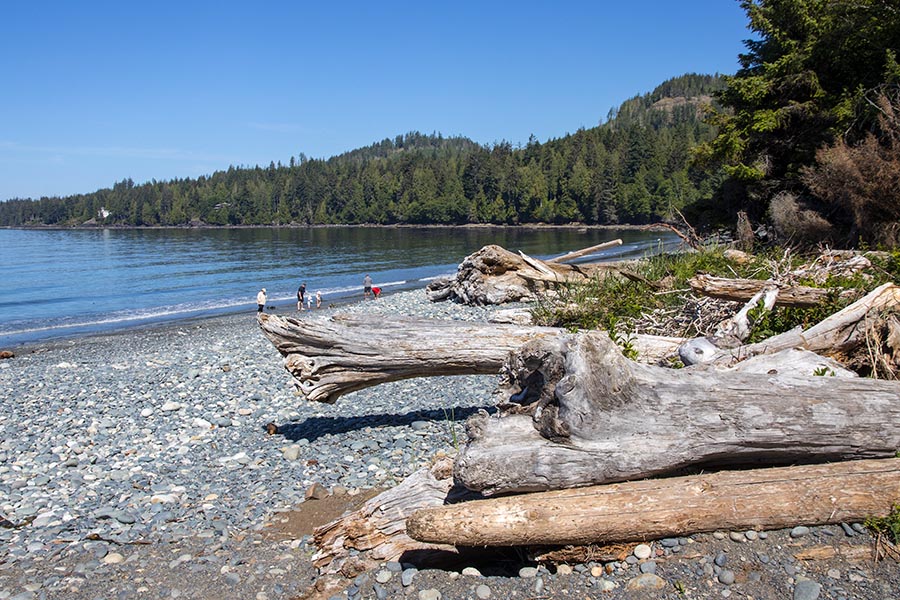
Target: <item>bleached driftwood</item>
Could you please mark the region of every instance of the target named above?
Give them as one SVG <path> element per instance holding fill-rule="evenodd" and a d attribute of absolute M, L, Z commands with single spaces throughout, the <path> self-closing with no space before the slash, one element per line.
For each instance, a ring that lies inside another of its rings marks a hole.
<path fill-rule="evenodd" d="M 771 280 L 735 279 L 716 277 L 705 274 L 699 274 L 690 279 L 688 283 L 694 292 L 703 295 L 726 300 L 746 302 L 763 290 L 777 288 L 777 295 L 776 306 L 811 306 L 822 303 L 832 297 L 851 297 L 857 293 L 853 290 L 835 290 L 805 286 L 787 285 Z"/>
<path fill-rule="evenodd" d="M 396 486 L 370 499 L 360 508 L 325 525 L 318 527 L 314 532 L 314 542 L 318 550 L 312 558 L 314 565 L 326 572 L 337 572 L 350 549 L 370 551 L 368 557 L 375 561 L 398 560 L 405 552 L 456 552 L 453 546 L 424 543 L 411 539 L 405 533 L 405 519 L 416 510 L 432 506 L 439 506 L 455 497 L 451 492 L 453 484 L 451 474 L 452 460 L 445 458 L 437 461 L 431 468 L 418 470 Z"/>
<path fill-rule="evenodd" d="M 851 350 L 865 341 L 868 324 L 880 312 L 900 306 L 900 287 L 889 282 L 880 286 L 862 298 L 807 329 L 797 328 L 756 343 L 729 349 L 707 349 L 691 353 L 695 356 L 686 356 L 682 352 L 682 357 L 686 365 L 698 362 L 727 366 L 756 355 L 776 352 L 791 348 L 799 348 L 818 353 L 829 354 Z"/>
<path fill-rule="evenodd" d="M 531 340 L 558 335 L 562 330 L 557 328 L 425 319 L 388 318 L 365 315 L 336 315 L 329 320 L 303 319 L 260 313 L 258 322 L 263 332 L 284 357 L 284 366 L 294 377 L 300 390 L 308 400 L 333 403 L 343 394 L 387 382 L 408 378 L 468 374 L 497 374 L 507 355 Z M 684 339 L 659 336 L 634 336 L 631 340 L 640 360 L 654 362 L 676 354 Z"/>
<path fill-rule="evenodd" d="M 497 373 L 507 353 L 536 338 L 557 335 L 556 328 L 419 319 L 386 319 L 380 316 L 363 315 L 357 316 L 337 315 L 328 320 L 300 319 L 260 313 L 258 321 L 263 332 L 285 358 L 284 366 L 295 378 L 301 391 L 308 400 L 333 403 L 343 394 L 382 383 L 413 377 L 444 375 Z"/>
<path fill-rule="evenodd" d="M 585 332 L 533 340 L 511 355 L 504 370 L 506 381 L 498 394 L 508 404 L 534 405 L 527 415 L 510 411 L 504 416 L 473 415 L 467 422 L 468 443 L 457 458 L 454 476 L 467 487 L 487 495 L 569 488 L 671 473 L 687 466 L 714 465 L 778 464 L 889 457 L 900 448 L 900 386 L 894 382 L 832 377 L 803 377 L 687 369 L 675 370 L 637 364 L 625 358 L 605 333 Z"/>
<path fill-rule="evenodd" d="M 532 300 L 547 287 L 573 281 L 584 281 L 595 275 L 607 272 L 613 267 L 601 265 L 571 265 L 543 261 L 511 252 L 495 245 L 488 245 L 465 258 L 453 277 L 437 280 L 427 286 L 428 298 L 433 301 L 451 300 L 465 304 L 489 305 Z"/>
<path fill-rule="evenodd" d="M 406 521 L 406 533 L 415 540 L 459 546 L 499 546 L 593 544 L 628 541 L 640 541 L 718 530 L 775 529 L 801 524 L 812 525 L 859 521 L 871 516 L 887 516 L 900 496 L 900 458 L 710 473 L 691 476 L 646 480 L 574 489 L 507 496 L 416 510 Z"/>
<path fill-rule="evenodd" d="M 560 256 L 548 259 L 546 263 L 563 263 L 567 262 L 614 247 L 620 246 L 622 242 L 621 238 L 610 241 L 576 251 L 570 252 Z"/>
<path fill-rule="evenodd" d="M 715 338 L 735 340 L 739 343 L 744 341 L 750 336 L 753 325 L 750 320 L 751 311 L 758 311 L 757 318 L 763 314 L 769 312 L 776 305 L 780 290 L 775 287 L 763 288 L 747 301 L 745 305 L 733 316 L 725 320 L 718 325 Z"/>

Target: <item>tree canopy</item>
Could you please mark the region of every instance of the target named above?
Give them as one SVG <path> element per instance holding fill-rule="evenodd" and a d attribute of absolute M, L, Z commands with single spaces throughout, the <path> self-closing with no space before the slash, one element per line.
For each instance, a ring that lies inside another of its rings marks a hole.
<path fill-rule="evenodd" d="M 532 137 L 526 145 L 514 147 L 506 141 L 483 147 L 466 138 L 412 132 L 325 160 L 293 156 L 287 165 L 271 163 L 266 167 L 232 167 L 205 177 L 138 184 L 127 178 L 110 188 L 63 198 L 17 199 L 0 203 L 0 224 L 9 226 L 94 224 L 142 226 L 198 224 L 223 225 L 352 224 L 572 223 L 597 224 L 640 223 L 670 217 L 675 210 L 712 195 L 716 177 L 688 165 L 692 146 L 712 138 L 715 130 L 703 120 L 703 109 L 722 82 L 718 76 L 689 74 L 669 80 L 650 93 L 627 100 L 603 124 L 541 143 Z"/>
<path fill-rule="evenodd" d="M 896 56 L 900 43 L 900 7 L 895 0 L 743 0 L 741 4 L 749 18 L 749 27 L 759 38 L 745 41 L 747 52 L 739 56 L 741 68 L 735 75 L 724 77 L 726 86 L 717 96 L 722 108 L 711 120 L 719 129 L 717 137 L 697 150 L 700 162 L 724 165 L 733 182 L 740 184 L 729 188 L 744 205 L 760 214 L 777 191 L 808 192 L 801 178 L 803 170 L 815 164 L 817 151 L 841 138 L 851 145 L 865 136 L 877 122 L 878 109 L 870 94 L 884 85 L 900 81 Z"/>

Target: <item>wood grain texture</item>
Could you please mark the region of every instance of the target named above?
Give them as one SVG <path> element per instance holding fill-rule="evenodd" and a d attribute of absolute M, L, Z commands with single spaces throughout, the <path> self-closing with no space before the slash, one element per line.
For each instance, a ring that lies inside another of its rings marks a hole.
<path fill-rule="evenodd" d="M 697 465 L 766 465 L 890 457 L 900 448 L 900 384 L 859 378 L 821 377 L 687 369 L 675 370 L 643 365 L 625 359 L 605 333 L 583 332 L 531 341 L 510 356 L 504 369 L 504 396 L 538 405 L 531 416 L 519 414 L 499 417 L 480 414 L 467 420 L 468 443 L 457 458 L 454 475 L 467 487 L 487 495 L 569 488 L 658 475 Z"/>
<path fill-rule="evenodd" d="M 648 480 L 479 500 L 415 511 L 406 523 L 406 534 L 419 541 L 464 546 L 501 546 L 587 544 L 648 540 L 714 530 L 775 529 L 804 524 L 809 525 L 861 521 L 870 516 L 885 516 L 900 499 L 900 458 L 713 473 L 693 476 Z"/>

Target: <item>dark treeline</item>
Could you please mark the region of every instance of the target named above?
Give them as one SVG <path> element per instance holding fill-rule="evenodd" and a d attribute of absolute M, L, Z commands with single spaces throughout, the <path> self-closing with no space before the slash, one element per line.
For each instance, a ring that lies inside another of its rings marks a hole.
<path fill-rule="evenodd" d="M 715 130 L 703 120 L 703 108 L 722 85 L 720 77 L 691 74 L 669 80 L 649 94 L 632 98 L 611 113 L 604 124 L 540 144 L 532 137 L 523 148 L 503 142 L 485 148 L 466 138 L 410 133 L 325 160 L 310 159 L 302 154 L 285 165 L 272 163 L 267 167 L 233 168 L 196 179 L 180 179 L 136 185 L 129 178 L 108 189 L 61 198 L 15 199 L 0 203 L 0 225 L 9 226 L 86 224 L 143 226 L 200 224 L 225 225 L 349 224 L 578 223 L 593 224 L 640 223 L 672 217 L 674 211 L 711 196 L 719 182 L 717 176 L 690 167 L 691 148 L 714 138 Z"/>

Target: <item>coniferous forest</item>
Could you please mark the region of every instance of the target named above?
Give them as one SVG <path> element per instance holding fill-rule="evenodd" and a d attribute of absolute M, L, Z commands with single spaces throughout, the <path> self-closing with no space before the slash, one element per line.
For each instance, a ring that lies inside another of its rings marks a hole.
<path fill-rule="evenodd" d="M 205 177 L 135 184 L 130 178 L 95 192 L 61 198 L 15 199 L 0 203 L 0 225 L 125 225 L 129 226 L 343 224 L 484 224 L 565 223 L 603 224 L 638 223 L 670 218 L 675 211 L 713 194 L 717 177 L 690 166 L 691 148 L 714 139 L 714 127 L 704 122 L 704 113 L 722 82 L 718 76 L 689 74 L 666 81 L 653 92 L 627 100 L 600 125 L 542 143 L 533 138 L 522 148 L 503 141 L 486 148 L 466 138 L 412 132 L 325 160 L 307 158 L 302 154 L 285 165 L 272 163 L 265 167 L 232 167 Z"/>
<path fill-rule="evenodd" d="M 695 224 L 732 222 L 741 210 L 754 222 L 768 223 L 778 238 L 791 242 L 900 246 L 900 11 L 895 0 L 740 0 L 754 38 L 744 41 L 747 51 L 737 56 L 741 67 L 733 76 L 687 75 L 667 80 L 651 93 L 627 100 L 600 125 L 542 143 L 532 137 L 524 147 L 503 142 L 483 147 L 466 138 L 410 133 L 328 159 L 291 158 L 288 165 L 233 167 L 206 177 L 139 184 L 126 180 L 96 192 L 63 198 L 19 199 L 0 202 L 0 226 L 53 225 L 207 225 L 548 223 L 617 224 L 669 220 L 681 210 Z"/>

